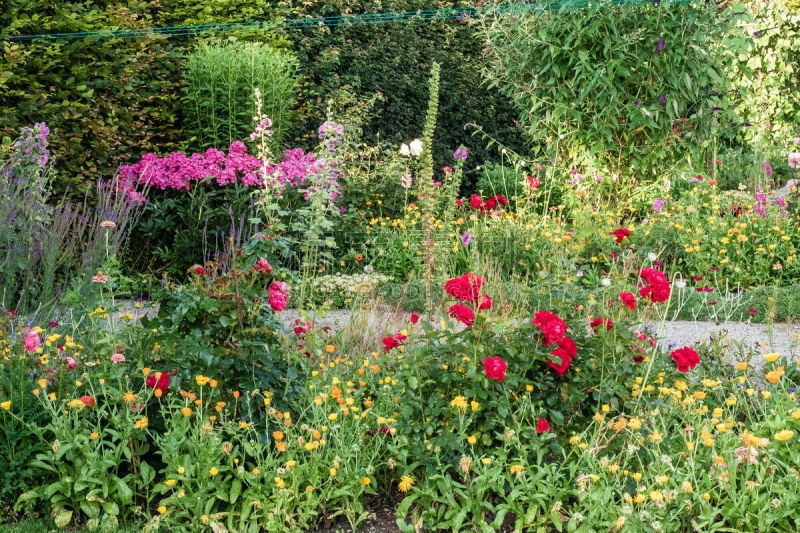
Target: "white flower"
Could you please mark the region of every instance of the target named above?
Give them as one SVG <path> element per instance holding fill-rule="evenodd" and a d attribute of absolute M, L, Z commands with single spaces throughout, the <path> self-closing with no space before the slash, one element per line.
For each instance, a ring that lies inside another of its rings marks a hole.
<path fill-rule="evenodd" d="M 611 284 L 611 280 L 608 278 L 602 278 L 601 283 L 603 287 L 609 287 Z"/>
<path fill-rule="evenodd" d="M 411 156 L 420 156 L 423 150 L 423 146 L 422 141 L 418 139 L 414 139 L 409 145 L 410 151 Z"/>
<path fill-rule="evenodd" d="M 657 254 L 653 252 L 649 252 L 647 257 L 650 262 L 654 262 L 657 258 Z"/>
<path fill-rule="evenodd" d="M 400 149 L 400 155 L 405 156 L 409 156 L 411 152 L 410 153 L 410 149 L 408 145 L 404 143 L 402 143 Z"/>
<path fill-rule="evenodd" d="M 684 289 L 686 286 L 687 285 L 685 280 L 681 279 L 677 279 L 676 281 L 675 279 L 675 287 L 679 289 Z"/>

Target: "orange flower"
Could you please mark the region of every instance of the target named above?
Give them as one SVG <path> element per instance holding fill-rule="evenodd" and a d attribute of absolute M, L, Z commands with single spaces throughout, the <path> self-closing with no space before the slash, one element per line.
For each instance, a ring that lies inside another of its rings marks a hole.
<path fill-rule="evenodd" d="M 766 373 L 766 380 L 770 383 L 775 384 L 779 382 L 784 373 L 784 366 L 780 366 L 772 371 Z"/>

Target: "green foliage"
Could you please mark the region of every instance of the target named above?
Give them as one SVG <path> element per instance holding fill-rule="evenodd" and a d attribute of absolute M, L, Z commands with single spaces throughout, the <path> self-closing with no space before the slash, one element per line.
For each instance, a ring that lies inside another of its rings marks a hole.
<path fill-rule="evenodd" d="M 86 190 L 86 185 L 99 175 L 113 175 L 120 161 L 159 145 L 162 150 L 175 147 L 181 136 L 176 126 L 180 121 L 175 96 L 179 80 L 174 76 L 176 57 L 163 39 L 153 38 L 129 39 L 87 39 L 74 39 L 3 42 L 0 56 L 0 125 L 0 136 L 8 135 L 30 122 L 47 122 L 51 129 L 50 150 L 58 165 L 59 175 L 55 189 L 58 194 L 69 188 L 79 199 Z M 79 32 L 112 28 L 141 29 L 151 24 L 145 14 L 147 3 L 137 3 L 128 8 L 113 4 L 99 6 L 82 3 L 55 4 L 45 1 L 16 3 L 0 14 L 0 22 L 5 34 L 35 34 L 45 32 Z"/>
<path fill-rule="evenodd" d="M 208 262 L 205 267 L 192 267 L 189 283 L 173 288 L 161 302 L 157 318 L 143 320 L 146 326 L 157 330 L 155 334 L 142 342 L 157 342 L 163 349 L 159 365 L 165 370 L 178 369 L 178 379 L 191 380 L 195 374 L 211 375 L 224 385 L 243 390 L 260 389 L 289 389 L 291 380 L 297 376 L 298 368 L 295 360 L 285 357 L 279 334 L 285 330 L 266 295 L 271 280 L 287 277 L 287 272 L 277 266 L 282 263 L 283 241 L 258 233 L 243 249 L 234 249 L 224 263 Z M 276 270 L 268 272 L 258 271 L 255 266 L 260 257 L 266 259 Z"/>
<path fill-rule="evenodd" d="M 744 50 L 742 40 L 734 38 L 735 7 L 721 13 L 711 4 L 680 4 L 664 1 L 652 6 L 612 7 L 605 1 L 590 9 L 566 13 L 557 12 L 484 21 L 483 37 L 489 41 L 492 60 L 491 84 L 513 99 L 537 151 L 557 154 L 560 167 L 578 167 L 582 173 L 607 173 L 616 184 L 651 182 L 667 174 L 680 161 L 688 157 L 705 159 L 702 149 L 709 142 L 714 131 L 731 120 L 726 71 L 734 53 Z M 673 129 L 683 123 L 680 133 Z"/>
<path fill-rule="evenodd" d="M 234 141 L 246 139 L 252 131 L 254 117 L 256 113 L 254 88 L 260 88 L 263 105 L 262 112 L 271 119 L 274 125 L 271 143 L 273 148 L 278 146 L 285 133 L 290 127 L 290 109 L 294 103 L 297 84 L 297 61 L 291 53 L 273 48 L 264 43 L 236 41 L 202 42 L 188 55 L 183 72 L 185 92 L 186 135 L 192 139 L 192 145 L 201 151 L 211 147 L 230 146 Z"/>
<path fill-rule="evenodd" d="M 747 31 L 749 48 L 746 53 L 740 53 L 730 72 L 730 78 L 735 81 L 738 112 L 746 126 L 737 128 L 727 135 L 732 141 L 749 145 L 755 150 L 759 150 L 797 135 L 797 119 L 800 109 L 796 96 L 797 88 L 800 81 L 800 70 L 797 66 L 800 62 L 800 20 L 796 4 L 793 10 L 790 2 L 779 0 L 770 0 L 759 2 L 747 2 L 751 17 L 743 23 Z"/>
<path fill-rule="evenodd" d="M 482 54 L 484 44 L 467 20 L 448 20 L 416 21 L 412 18 L 404 23 L 326 27 L 288 31 L 307 79 L 300 100 L 304 103 L 298 137 L 316 126 L 314 109 L 331 104 L 334 117 L 343 117 L 339 105 L 342 94 L 355 94 L 365 101 L 380 94 L 372 114 L 363 125 L 363 138 L 368 143 L 386 142 L 394 147 L 420 135 L 420 126 L 424 121 L 431 65 L 435 62 L 441 64 L 441 82 L 437 133 L 432 148 L 434 167 L 452 166 L 452 151 L 461 144 L 467 147 L 476 166 L 491 157 L 491 152 L 465 125 L 472 123 L 481 124 L 487 133 L 504 140 L 510 147 L 521 148 L 525 141 L 514 123 L 516 114 L 506 98 L 482 85 L 482 71 L 488 63 Z M 358 2 L 351 0 L 323 0 L 289 10 L 286 17 L 329 16 L 459 7 L 468 3 L 449 0 L 401 0 Z M 473 183 L 465 181 L 465 187 L 470 188 Z"/>

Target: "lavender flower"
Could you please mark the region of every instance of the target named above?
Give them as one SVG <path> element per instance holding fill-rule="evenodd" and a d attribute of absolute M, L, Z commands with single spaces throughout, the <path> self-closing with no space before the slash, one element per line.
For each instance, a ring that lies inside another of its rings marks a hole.
<path fill-rule="evenodd" d="M 462 146 L 460 146 L 453 154 L 453 158 L 456 159 L 460 159 L 464 161 L 468 158 L 468 153 L 467 149 Z"/>
<path fill-rule="evenodd" d="M 652 206 L 653 210 L 656 211 L 660 211 L 662 208 L 665 202 L 666 201 L 662 199 L 659 199 L 655 200 Z"/>
<path fill-rule="evenodd" d="M 461 241 L 464 246 L 464 247 L 468 247 L 471 241 L 471 235 L 469 231 L 465 231 L 461 236 Z"/>

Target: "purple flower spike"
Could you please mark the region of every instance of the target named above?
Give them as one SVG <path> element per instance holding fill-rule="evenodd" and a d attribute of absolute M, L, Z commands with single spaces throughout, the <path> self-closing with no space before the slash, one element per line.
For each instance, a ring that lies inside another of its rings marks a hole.
<path fill-rule="evenodd" d="M 464 162 L 468 157 L 468 153 L 467 149 L 463 147 L 459 147 L 453 154 L 454 159 L 460 159 Z"/>
<path fill-rule="evenodd" d="M 665 41 L 662 37 L 661 39 L 659 39 L 656 50 L 656 53 L 660 53 L 664 48 Z"/>
<path fill-rule="evenodd" d="M 461 235 L 461 239 L 463 246 L 468 247 L 471 241 L 471 236 L 469 232 L 470 231 L 466 231 Z"/>
<path fill-rule="evenodd" d="M 665 105 L 666 105 L 666 97 L 664 93 L 661 93 L 659 96 L 659 101 L 662 106 Z"/>

